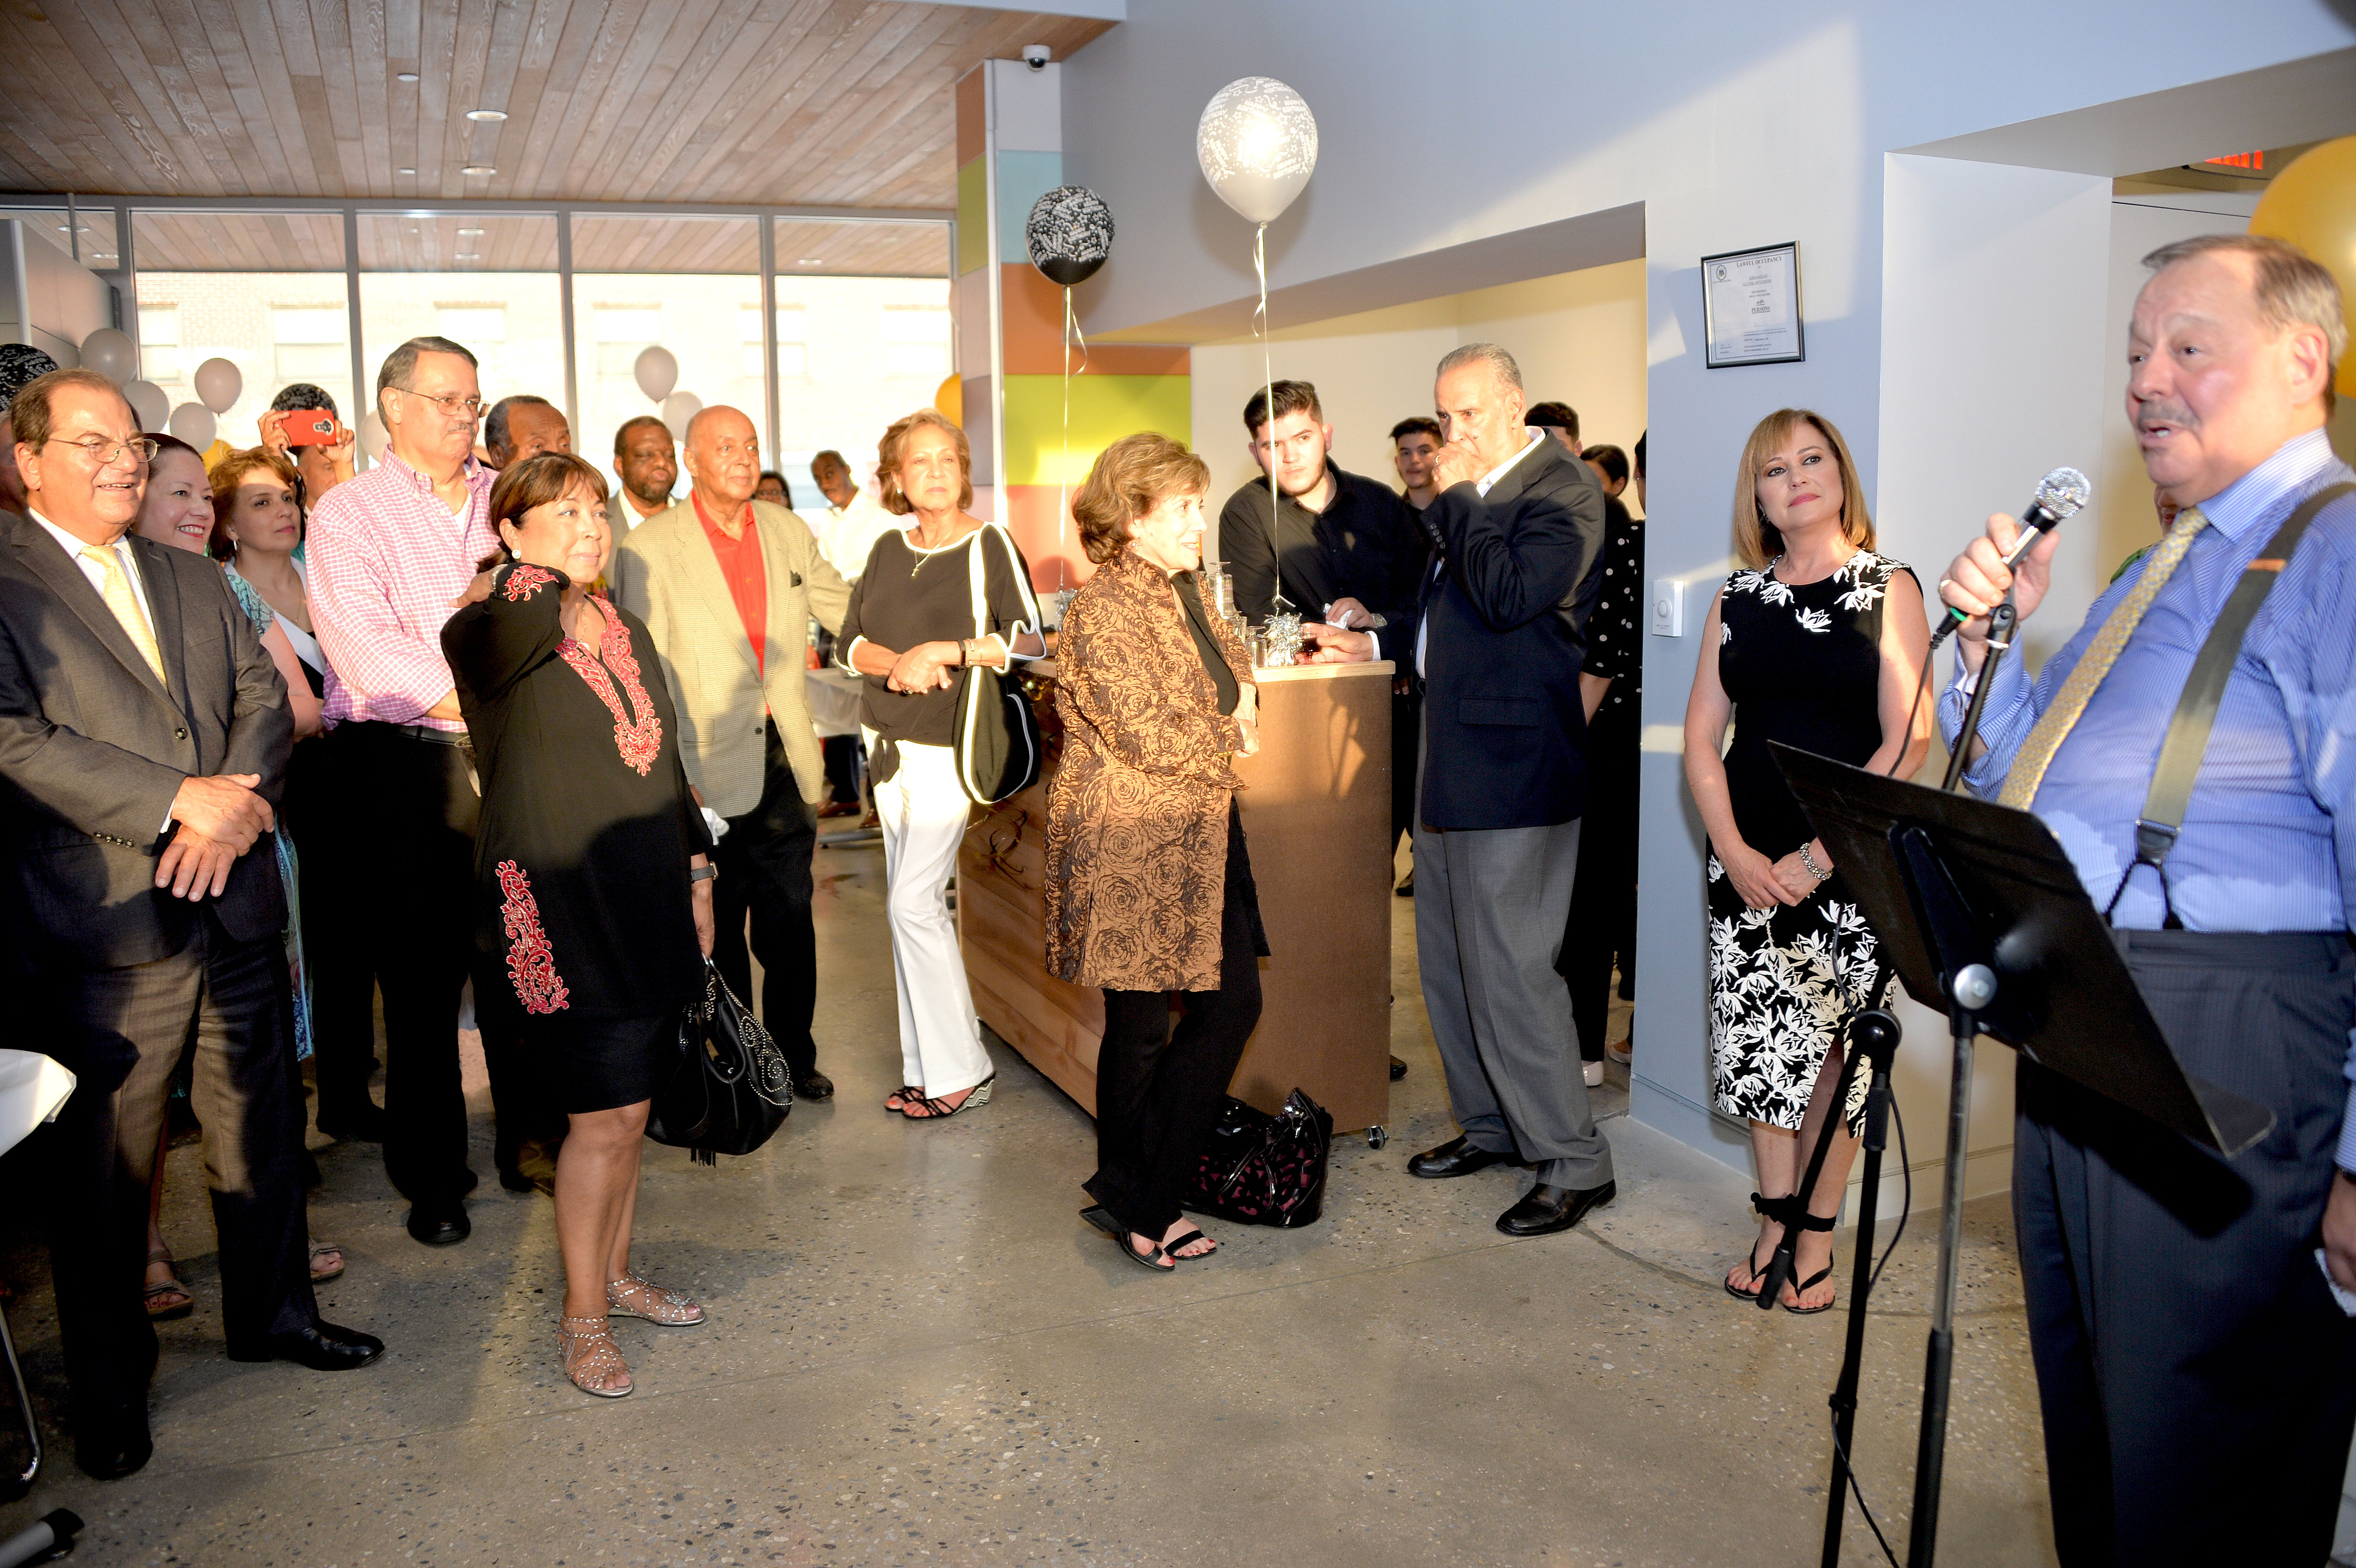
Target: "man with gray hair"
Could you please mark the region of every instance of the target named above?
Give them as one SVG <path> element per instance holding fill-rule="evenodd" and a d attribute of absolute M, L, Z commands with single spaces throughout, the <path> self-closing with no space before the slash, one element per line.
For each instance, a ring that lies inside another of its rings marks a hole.
<path fill-rule="evenodd" d="M 462 1201 L 472 1185 L 458 1051 L 458 1011 L 472 955 L 476 795 L 467 734 L 438 635 L 482 561 L 501 547 L 487 509 L 494 475 L 472 456 L 482 405 L 474 355 L 452 340 L 428 336 L 405 342 L 386 357 L 376 382 L 377 410 L 389 433 L 387 451 L 372 469 L 332 489 L 311 517 L 308 538 L 309 596 L 317 636 L 327 657 L 325 706 L 325 795 L 339 803 L 337 820 L 312 837 L 332 859 L 325 882 L 343 890 L 335 918 L 371 935 L 345 948 L 358 972 L 320 976 L 317 1026 L 321 1131 L 383 1142 L 388 1176 L 410 1201 L 409 1233 L 427 1245 L 463 1242 L 471 1230 Z M 524 1168 L 525 1146 L 550 1120 L 516 1061 L 516 1029 L 493 997 L 478 997 L 478 1019 L 499 1122 L 495 1156 L 506 1186 L 530 1191 L 535 1172 Z M 386 1104 L 380 1114 L 369 1096 L 369 979 L 382 991 L 387 1061 Z"/>
<path fill-rule="evenodd" d="M 1573 887 L 1586 795 L 1586 713 L 1580 686 L 1587 622 L 1599 593 L 1605 534 L 1603 495 L 1590 469 L 1537 432 L 1526 431 L 1520 372 L 1511 355 L 1494 343 L 1459 347 L 1440 361 L 1434 397 L 1446 438 L 1433 473 L 1440 493 L 1421 518 L 1436 554 L 1423 579 L 1411 659 L 1426 695 L 1414 844 L 1418 952 L 1428 1013 L 1462 1136 L 1409 1159 L 1411 1175 L 1451 1179 L 1505 1163 L 1530 1164 L 1537 1180 L 1496 1221 L 1509 1236 L 1565 1231 L 1616 1193 L 1610 1151 L 1590 1112 L 1567 986 L 1555 968 Z M 1369 634 L 1316 626 L 1322 658 L 1366 658 L 1377 652 Z"/>
<path fill-rule="evenodd" d="M 2327 443 L 2331 377 L 2348 345 L 2341 299 L 2329 273 L 2284 240 L 2218 234 L 2154 251 L 2129 323 L 2126 408 L 2151 479 L 2183 507 L 2171 528 L 2096 600 L 2079 632 L 2031 677 L 2015 658 L 1998 667 L 1965 777 L 1975 790 L 2042 816 L 2105 913 L 2137 986 L 2186 1072 L 2268 1106 L 2273 1131 L 2232 1159 L 2217 1159 L 2022 1058 L 2019 1065 L 2013 1198 L 2060 1561 L 2066 1564 L 2322 1562 L 2330 1552 L 2356 1409 L 2356 1327 L 2330 1289 L 2356 1290 L 2355 961 L 2348 933 L 2356 907 L 2356 475 Z M 1986 658 L 1986 613 L 2010 590 L 2025 620 L 2047 594 L 2057 535 L 2006 570 L 2018 525 L 1999 515 L 1941 581 L 1943 599 L 1968 615 L 1939 717 L 1951 747 Z M 2222 671 L 2222 693 L 2180 703 L 2202 665 Z"/>

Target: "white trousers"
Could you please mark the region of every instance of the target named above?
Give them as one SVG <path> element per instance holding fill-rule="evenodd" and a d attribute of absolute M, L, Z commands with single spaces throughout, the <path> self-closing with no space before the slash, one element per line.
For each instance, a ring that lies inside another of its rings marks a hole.
<path fill-rule="evenodd" d="M 946 891 L 969 817 L 970 803 L 956 777 L 953 750 L 943 746 L 899 743 L 899 768 L 893 778 L 873 788 L 884 840 L 888 885 L 887 907 L 894 965 L 905 1082 L 937 1098 L 971 1088 L 991 1074 L 994 1066 L 980 1040 L 954 918 L 947 906 Z M 871 731 L 865 736 L 872 755 L 877 740 Z"/>

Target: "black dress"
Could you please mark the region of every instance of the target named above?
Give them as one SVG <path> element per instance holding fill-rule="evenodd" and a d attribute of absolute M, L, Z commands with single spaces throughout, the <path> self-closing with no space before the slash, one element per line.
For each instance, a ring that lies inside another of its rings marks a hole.
<path fill-rule="evenodd" d="M 688 875 L 690 857 L 712 847 L 680 759 L 676 712 L 657 665 L 651 637 L 637 618 L 596 597 L 605 630 L 594 649 L 565 635 L 558 614 L 568 579 L 556 570 L 512 562 L 498 569 L 488 598 L 455 613 L 441 635 L 471 739 L 482 799 L 477 841 L 477 991 L 521 1012 L 523 1032 L 568 1113 L 609 1109 L 648 1099 L 677 1066 L 680 1011 L 703 985 Z"/>
<path fill-rule="evenodd" d="M 1854 764 L 1863 764 L 1883 742 L 1879 712 L 1881 628 L 1889 581 L 1905 567 L 1862 549 L 1826 580 L 1801 587 L 1783 583 L 1770 566 L 1728 578 L 1720 603 L 1719 682 L 1734 708 L 1735 736 L 1724 761 L 1737 827 L 1749 848 L 1776 861 L 1809 842 L 1814 833 L 1767 749 L 1771 740 Z M 1895 979 L 1886 954 L 1837 871 L 1802 904 L 1748 910 L 1713 851 L 1707 864 L 1714 1102 L 1721 1113 L 1797 1130 L 1827 1052 L 1854 1011 L 1886 1004 Z M 1847 1107 L 1852 1127 L 1860 1126 L 1866 1082 L 1858 1077 Z"/>

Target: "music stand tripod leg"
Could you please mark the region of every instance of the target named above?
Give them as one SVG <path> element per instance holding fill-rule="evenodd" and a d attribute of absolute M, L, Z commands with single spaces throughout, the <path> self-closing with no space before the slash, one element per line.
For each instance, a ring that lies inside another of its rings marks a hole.
<path fill-rule="evenodd" d="M 1827 1402 L 1833 1413 L 1834 1460 L 1821 1559 L 1823 1568 L 1837 1568 L 1851 1467 L 1849 1460 L 1867 1321 L 1868 1299 L 1873 1282 L 1873 1250 L 1882 1154 L 1886 1147 L 1892 1060 L 1901 1037 L 1900 1024 L 1891 1013 L 1877 1008 L 1859 1014 L 1851 1021 L 1852 1063 L 1862 1058 L 1870 1068 L 1862 1143 L 1864 1152 L 1858 1203 L 1852 1288 L 1848 1307 L 1844 1359 L 1835 1391 Z"/>
<path fill-rule="evenodd" d="M 1929 1568 L 1934 1558 L 1954 1351 L 1953 1326 L 1957 1281 L 1965 1157 L 1967 1154 L 1970 1088 L 1979 1011 L 1994 999 L 1996 979 L 1986 965 L 1973 964 L 1955 972 L 1950 985 L 1954 1061 L 1943 1199 L 1940 1266 L 1932 1328 L 1926 1342 L 1923 1395 L 1908 1559 L 1910 1568 Z"/>

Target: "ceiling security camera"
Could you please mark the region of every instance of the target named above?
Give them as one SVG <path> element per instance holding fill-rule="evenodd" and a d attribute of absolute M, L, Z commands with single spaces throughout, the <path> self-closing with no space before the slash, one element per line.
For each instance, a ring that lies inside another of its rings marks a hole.
<path fill-rule="evenodd" d="M 1033 71 L 1043 70 L 1051 59 L 1051 48 L 1043 44 L 1030 44 L 1022 47 L 1021 55 L 1025 64 Z"/>

